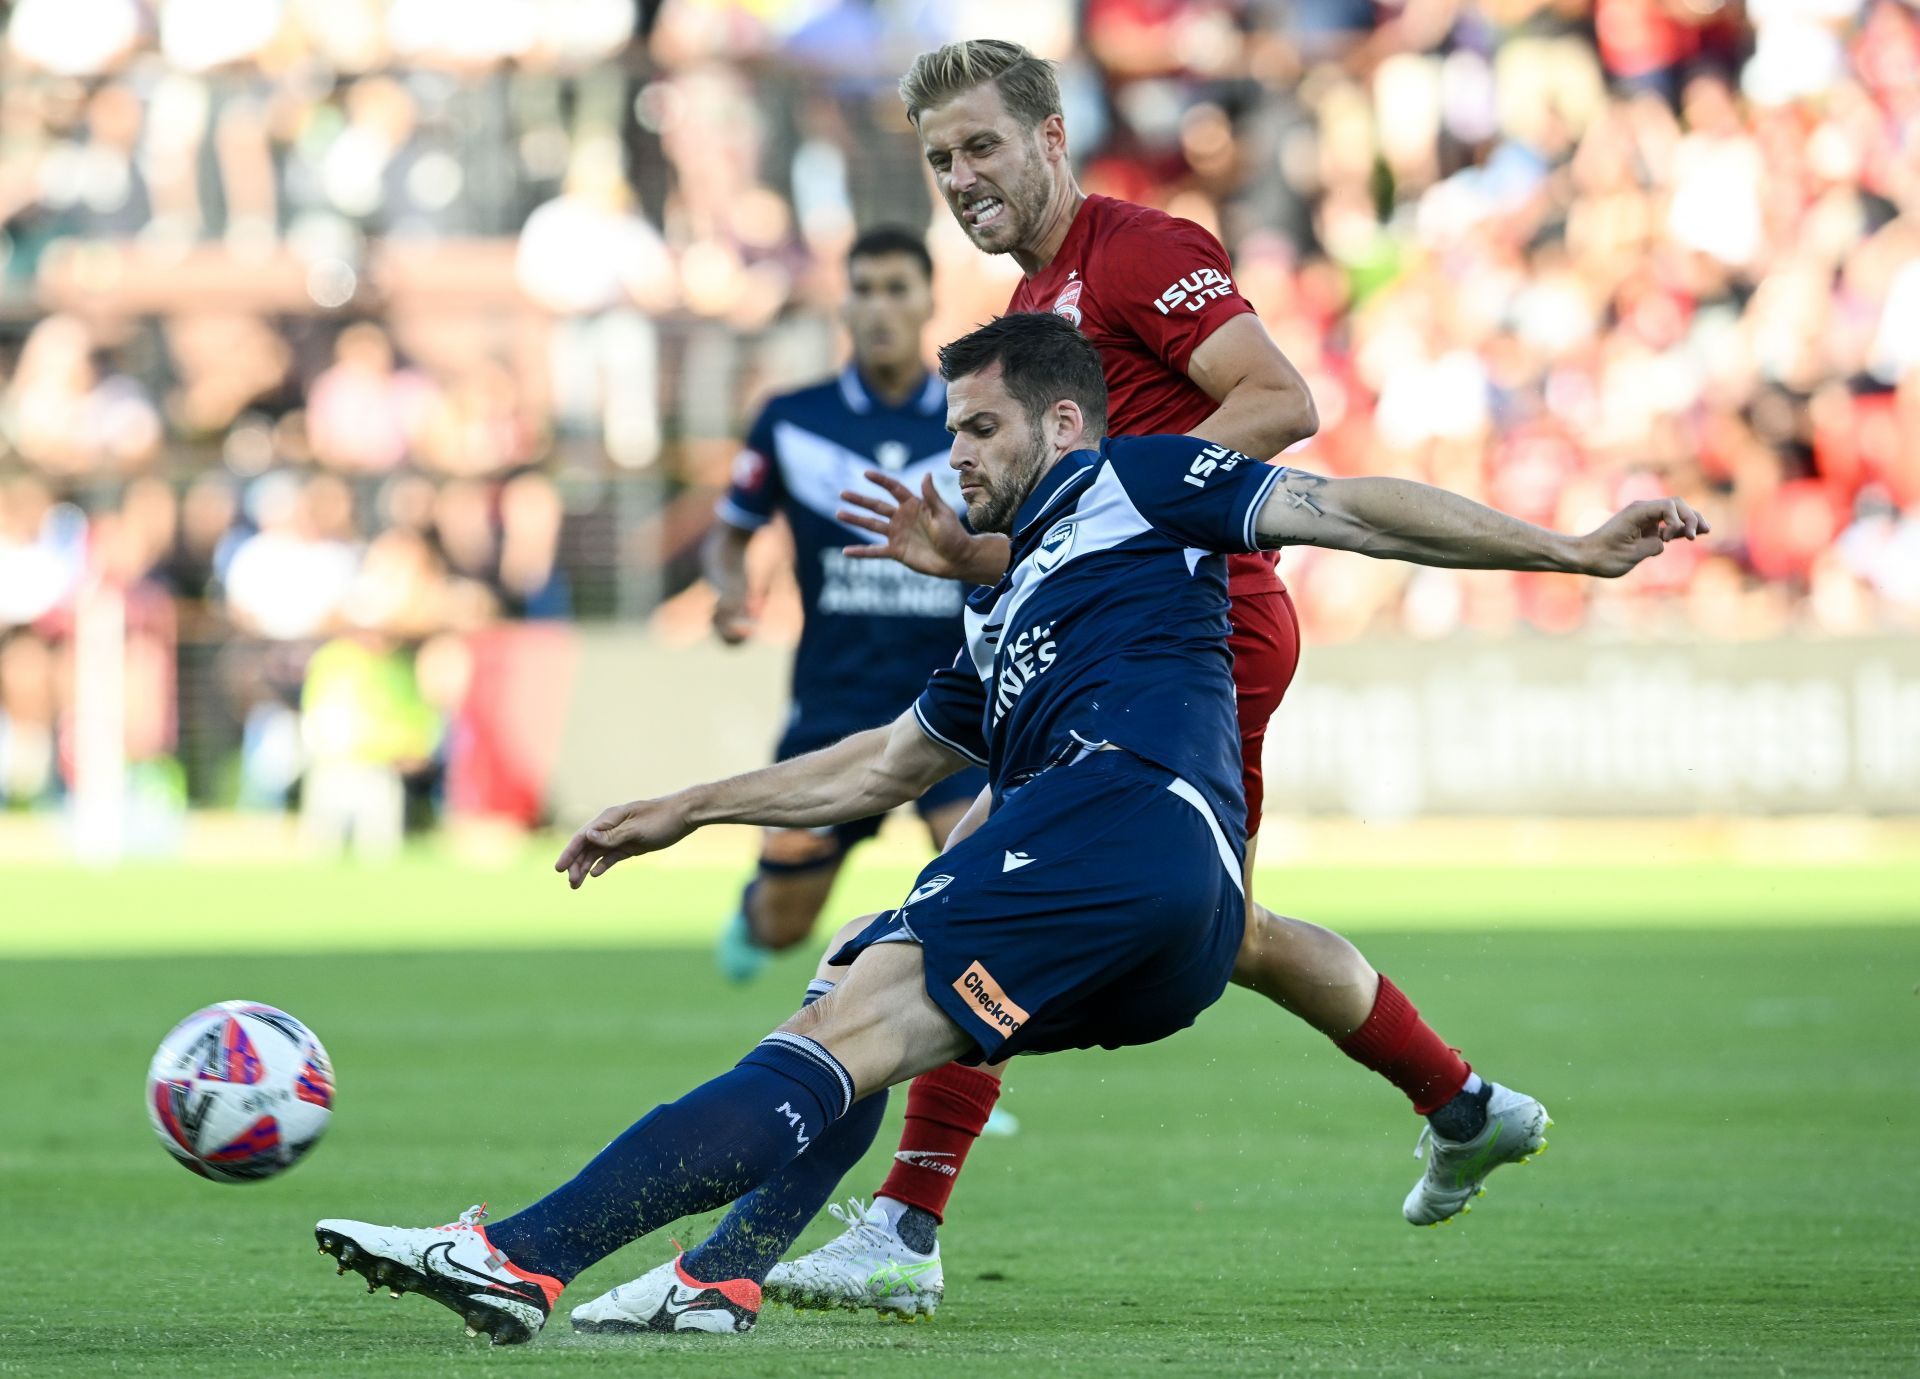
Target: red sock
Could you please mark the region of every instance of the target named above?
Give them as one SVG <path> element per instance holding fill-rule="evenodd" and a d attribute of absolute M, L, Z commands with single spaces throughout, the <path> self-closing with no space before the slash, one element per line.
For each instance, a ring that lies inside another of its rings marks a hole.
<path fill-rule="evenodd" d="M 927 1211 L 940 1221 L 969 1150 L 988 1120 L 1000 1093 L 1000 1079 L 973 1067 L 952 1063 L 914 1078 L 908 1092 L 903 1133 L 894 1164 L 878 1194 Z"/>
<path fill-rule="evenodd" d="M 1360 1028 L 1336 1045 L 1351 1058 L 1386 1078 L 1410 1098 L 1418 1115 L 1429 1115 L 1461 1092 L 1472 1069 L 1420 1018 L 1417 1010 L 1388 978 L 1381 974 L 1374 1008 Z"/>

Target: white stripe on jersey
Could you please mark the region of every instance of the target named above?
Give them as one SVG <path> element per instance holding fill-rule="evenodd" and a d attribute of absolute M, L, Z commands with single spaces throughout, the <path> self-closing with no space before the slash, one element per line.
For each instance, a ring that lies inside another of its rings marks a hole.
<path fill-rule="evenodd" d="M 842 505 L 841 491 L 851 489 L 887 496 L 863 477 L 864 470 L 878 467 L 873 457 L 784 419 L 773 425 L 773 448 L 783 484 L 792 500 L 831 522 Z M 950 504 L 958 502 L 958 476 L 947 463 L 949 450 L 943 449 L 912 459 L 897 472 L 896 477 L 917 493 L 922 475 L 931 472 L 937 489 Z M 849 542 L 880 543 L 884 538 L 849 527 Z"/>
<path fill-rule="evenodd" d="M 986 767 L 988 763 L 987 759 L 978 755 L 938 731 L 927 719 L 921 708 L 920 700 L 916 699 L 913 708 L 914 715 L 923 733 L 936 742 L 980 767 Z"/>
<path fill-rule="evenodd" d="M 1075 528 L 1072 545 L 1056 563 L 1042 568 L 1036 559 L 1043 549 L 1037 545 L 1013 572 L 1010 588 L 985 615 L 968 609 L 966 621 L 968 651 L 983 682 L 991 677 L 995 647 L 984 639 L 989 626 L 1003 632 L 1017 621 L 1020 611 L 1045 578 L 1086 555 L 1107 551 L 1153 530 L 1132 501 L 1111 465 L 1101 462 L 1092 483 L 1080 490 L 1076 501 L 1054 518 L 1052 523 L 1071 522 Z M 1073 492 L 1076 482 L 1070 479 L 1060 492 Z M 1046 508 L 1034 525 L 1045 520 Z"/>
<path fill-rule="evenodd" d="M 1176 776 L 1168 786 L 1169 791 L 1189 803 L 1202 815 L 1213 838 L 1222 864 L 1229 874 L 1236 891 L 1243 891 L 1241 869 L 1218 821 L 1203 795 L 1185 779 Z"/>
<path fill-rule="evenodd" d="M 1243 541 L 1249 550 L 1259 549 L 1257 524 L 1260 513 L 1275 487 L 1287 471 L 1285 466 L 1267 466 L 1272 471 L 1262 482 L 1254 500 L 1247 508 L 1243 530 Z"/>
<path fill-rule="evenodd" d="M 747 511 L 736 504 L 728 497 L 724 496 L 715 503 L 715 517 L 728 525 L 747 532 L 757 531 L 771 519 Z"/>

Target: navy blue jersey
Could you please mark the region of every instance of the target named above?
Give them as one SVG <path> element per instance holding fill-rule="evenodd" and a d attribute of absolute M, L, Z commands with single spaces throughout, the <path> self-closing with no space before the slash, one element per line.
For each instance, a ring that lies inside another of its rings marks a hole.
<path fill-rule="evenodd" d="M 1244 843 L 1245 810 L 1229 636 L 1225 553 L 1254 551 L 1258 509 L 1284 471 L 1192 437 L 1161 436 L 1108 438 L 1098 449 L 1065 455 L 1046 473 L 1015 515 L 1010 570 L 996 586 L 969 594 L 965 646 L 952 667 L 935 673 L 914 708 L 927 734 L 989 768 L 997 806 L 1009 790 L 1092 744 L 1113 744 L 1172 772 L 1204 795 L 1240 851 Z"/>
<path fill-rule="evenodd" d="M 891 560 L 848 560 L 841 548 L 880 539 L 836 521 L 842 489 L 879 491 L 861 476 L 868 467 L 885 470 L 916 491 L 929 471 L 949 503 L 959 503 L 957 478 L 949 466 L 945 384 L 935 375 L 902 407 L 890 407 L 869 392 L 852 366 L 831 381 L 771 398 L 752 427 L 716 515 L 737 529 L 755 530 L 780 511 L 792 527 L 804 625 L 792 672 L 792 709 L 782 751 L 804 752 L 892 720 L 914 700 L 931 670 L 949 663 L 962 639 L 963 586 L 918 574 Z"/>

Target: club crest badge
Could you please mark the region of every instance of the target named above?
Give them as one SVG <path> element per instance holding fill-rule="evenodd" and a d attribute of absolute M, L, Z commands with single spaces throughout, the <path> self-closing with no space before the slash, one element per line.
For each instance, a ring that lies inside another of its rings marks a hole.
<path fill-rule="evenodd" d="M 1078 523 L 1067 521 L 1058 524 L 1046 533 L 1034 555 L 1034 563 L 1041 571 L 1050 571 L 1064 560 L 1072 550 Z"/>
<path fill-rule="evenodd" d="M 1077 328 L 1082 324 L 1083 314 L 1079 304 L 1083 293 L 1084 281 L 1075 276 L 1063 289 L 1051 307 L 1053 313 L 1066 319 Z"/>
<path fill-rule="evenodd" d="M 915 888 L 904 903 L 903 908 L 931 897 L 948 886 L 955 878 L 949 874 L 938 874 L 928 879 Z"/>

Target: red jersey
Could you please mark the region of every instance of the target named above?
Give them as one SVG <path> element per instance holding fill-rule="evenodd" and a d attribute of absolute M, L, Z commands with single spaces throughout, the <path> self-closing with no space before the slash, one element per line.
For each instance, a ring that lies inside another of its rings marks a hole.
<path fill-rule="evenodd" d="M 1255 308 L 1235 289 L 1225 248 L 1201 226 L 1151 208 L 1100 195 L 1089 195 L 1080 207 L 1057 254 L 1039 273 L 1022 279 L 1009 301 L 1007 312 L 1052 311 L 1073 323 L 1100 351 L 1109 392 L 1108 432 L 1117 435 L 1187 434 L 1216 409 L 1217 404 L 1186 375 L 1192 352 L 1226 320 Z M 1272 553 L 1228 556 L 1229 590 L 1233 596 L 1280 590 Z"/>

